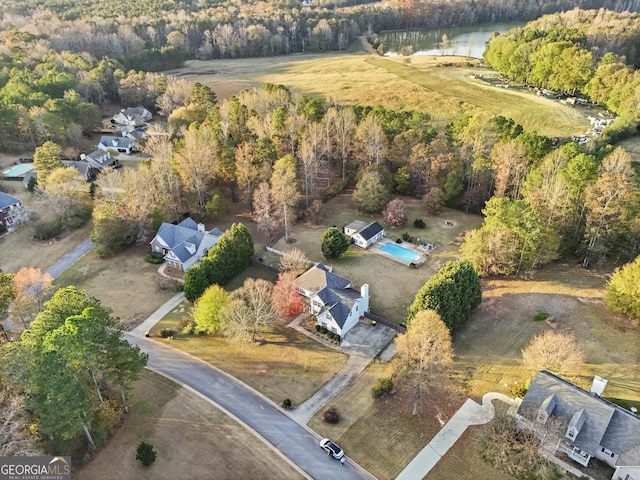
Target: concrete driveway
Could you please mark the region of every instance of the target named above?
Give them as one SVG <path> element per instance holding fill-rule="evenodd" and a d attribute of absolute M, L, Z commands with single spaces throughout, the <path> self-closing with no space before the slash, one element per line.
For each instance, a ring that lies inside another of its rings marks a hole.
<path fill-rule="evenodd" d="M 317 480 L 370 480 L 376 478 L 350 461 L 343 466 L 339 462 L 328 457 L 320 448 L 318 444 L 321 437 L 298 424 L 278 407 L 259 393 L 213 366 L 158 342 L 128 334 L 124 335 L 130 343 L 137 345 L 149 356 L 148 367 L 175 381 L 196 391 L 230 413 L 269 443 L 310 478 Z"/>

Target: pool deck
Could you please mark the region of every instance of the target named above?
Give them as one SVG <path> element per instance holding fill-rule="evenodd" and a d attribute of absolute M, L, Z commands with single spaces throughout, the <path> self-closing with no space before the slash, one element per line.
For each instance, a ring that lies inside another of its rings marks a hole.
<path fill-rule="evenodd" d="M 428 259 L 429 255 L 427 252 L 421 250 L 415 245 L 409 242 L 403 241 L 402 243 L 398 244 L 392 240 L 388 239 L 383 239 L 370 246 L 369 250 L 377 254 L 390 259 L 398 263 L 408 266 L 415 265 L 416 267 L 422 265 Z M 410 262 L 382 250 L 381 247 L 387 243 L 391 243 L 399 246 L 416 253 L 419 257 L 416 261 Z"/>

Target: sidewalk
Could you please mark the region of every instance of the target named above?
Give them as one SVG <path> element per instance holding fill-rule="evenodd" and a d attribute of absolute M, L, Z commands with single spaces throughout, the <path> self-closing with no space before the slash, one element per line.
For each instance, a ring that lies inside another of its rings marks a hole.
<path fill-rule="evenodd" d="M 169 300 L 154 312 L 142 323 L 128 333 L 133 336 L 138 337 L 142 337 L 160 320 L 181 303 L 184 299 L 184 293 L 182 292 L 177 294 Z"/>

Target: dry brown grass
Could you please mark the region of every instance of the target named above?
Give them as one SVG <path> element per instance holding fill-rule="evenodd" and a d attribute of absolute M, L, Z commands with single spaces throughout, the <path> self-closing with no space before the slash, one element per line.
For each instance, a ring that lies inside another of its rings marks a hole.
<path fill-rule="evenodd" d="M 465 214 L 459 211 L 446 209 L 438 216 L 428 216 L 424 214 L 420 201 L 410 198 L 404 198 L 409 214 L 409 221 L 406 227 L 396 228 L 389 228 L 382 223 L 382 216 L 368 216 L 357 213 L 349 194 L 343 194 L 329 201 L 324 207 L 325 218 L 322 227 L 301 223 L 292 227 L 291 233 L 295 243 L 285 244 L 283 238 L 273 246 L 283 252 L 296 247 L 304 252 L 311 261 L 326 262 L 334 268 L 334 272 L 347 278 L 358 288 L 363 283 L 368 283 L 370 287 L 372 312 L 395 322 L 403 322 L 406 315 L 406 309 L 413 300 L 420 287 L 447 261 L 458 257 L 457 246 L 451 243 L 465 231 L 481 226 L 481 216 Z M 352 245 L 341 258 L 328 261 L 323 258 L 320 248 L 320 241 L 322 234 L 327 227 L 334 225 L 340 228 L 344 225 L 356 219 L 381 222 L 387 231 L 388 238 L 395 240 L 405 232 L 437 246 L 426 263 L 417 269 L 413 269 L 389 259 Z M 417 218 L 422 218 L 427 225 L 425 229 L 415 229 L 412 221 Z M 447 227 L 443 224 L 446 219 L 455 222 L 454 227 Z M 276 262 L 275 258 L 267 257 L 266 263 Z"/>
<path fill-rule="evenodd" d="M 510 117 L 527 128 L 549 136 L 568 135 L 582 133 L 589 123 L 577 110 L 532 95 L 489 86 L 468 78 L 476 69 L 467 67 L 457 68 L 443 68 L 442 63 L 468 62 L 466 58 L 421 56 L 406 58 L 391 58 L 359 53 L 294 55 L 285 57 L 206 61 L 189 61 L 185 67 L 167 73 L 206 84 L 216 92 L 219 98 L 225 98 L 245 88 L 258 88 L 265 83 L 281 84 L 303 94 L 324 96 L 342 104 L 381 105 L 395 109 L 415 109 L 428 112 L 437 126 L 443 127 L 455 114 L 485 111 Z"/>
<path fill-rule="evenodd" d="M 158 340 L 212 364 L 254 388 L 276 403 L 281 404 L 284 399 L 289 398 L 294 405 L 302 403 L 317 391 L 343 367 L 347 360 L 346 355 L 329 348 L 284 325 L 278 325 L 263 334 L 264 341 L 263 345 L 237 343 L 229 339 L 217 336 L 186 336 L 179 334 L 172 340 L 157 338 Z M 163 328 L 178 330 L 179 321 L 189 315 L 190 304 L 185 301 L 171 312 L 152 329 L 151 334 L 156 337 Z"/>
<path fill-rule="evenodd" d="M 196 394 L 150 371 L 144 371 L 142 377 L 135 385 L 132 397 L 133 402 L 126 421 L 109 442 L 83 469 L 74 468 L 74 478 L 81 480 L 103 480 L 115 478 L 164 480 L 190 478 L 213 478 L 220 479 L 257 478 L 271 480 L 303 478 L 298 472 L 246 429 L 213 405 Z M 137 446 L 142 440 L 152 444 L 157 453 L 157 461 L 145 469 L 135 458 Z"/>
<path fill-rule="evenodd" d="M 175 290 L 161 290 L 159 286 L 161 278 L 157 272 L 159 266 L 144 262 L 144 256 L 148 249 L 147 245 L 139 245 L 111 258 L 103 259 L 97 258 L 94 253 L 90 252 L 59 277 L 54 283 L 57 288 L 72 285 L 87 291 L 88 294 L 101 300 L 102 304 L 112 308 L 115 315 L 121 319 L 126 330 L 132 328 L 140 323 L 176 293 Z"/>

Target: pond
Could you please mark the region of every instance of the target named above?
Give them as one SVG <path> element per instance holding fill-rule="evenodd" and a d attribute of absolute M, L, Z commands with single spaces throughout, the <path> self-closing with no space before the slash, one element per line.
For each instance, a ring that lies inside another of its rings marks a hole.
<path fill-rule="evenodd" d="M 505 22 L 501 23 L 444 28 L 427 30 L 390 32 L 379 35 L 380 40 L 384 47 L 387 56 L 408 55 L 457 55 L 482 58 L 486 43 L 494 32 L 504 33 L 512 28 L 523 27 L 526 22 Z M 446 35 L 446 40 L 443 45 L 443 35 Z"/>

